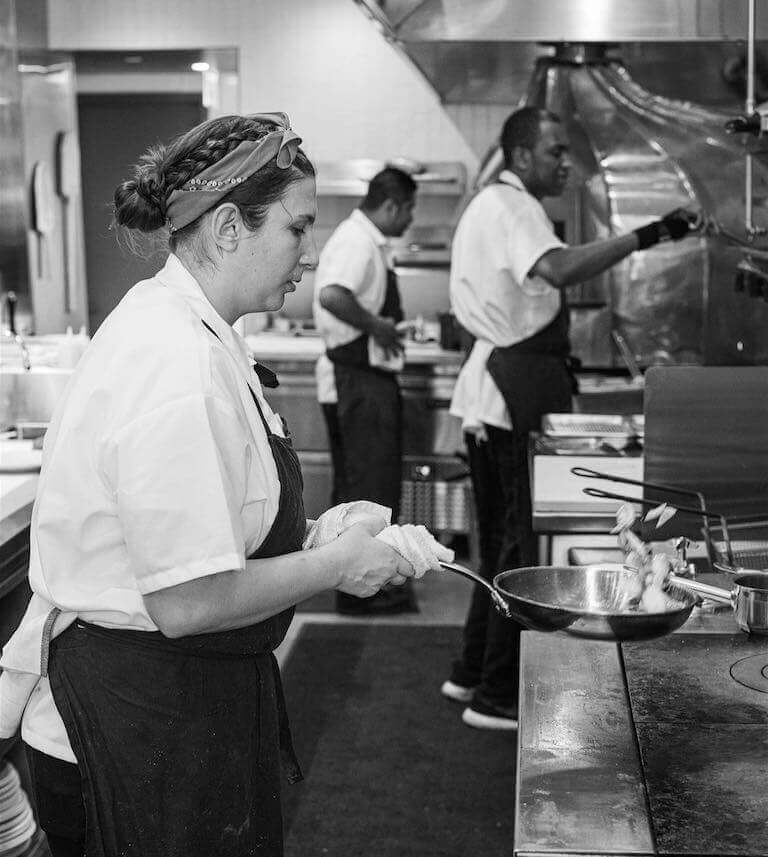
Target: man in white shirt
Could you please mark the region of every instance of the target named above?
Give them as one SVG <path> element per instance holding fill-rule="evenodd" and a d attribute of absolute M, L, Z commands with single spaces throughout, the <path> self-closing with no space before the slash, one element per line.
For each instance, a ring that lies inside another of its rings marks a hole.
<path fill-rule="evenodd" d="M 540 200 L 563 193 L 569 173 L 568 141 L 558 116 L 532 106 L 514 112 L 504 123 L 500 140 L 505 166 L 497 182 L 478 192 L 461 217 L 453 239 L 450 282 L 451 306 L 459 322 L 476 340 L 459 375 L 450 410 L 463 421 L 477 509 L 481 554 L 481 574 L 489 580 L 501 570 L 537 564 L 537 546 L 532 524 L 528 463 L 528 433 L 538 429 L 543 413 L 570 411 L 575 382 L 571 369 L 565 289 L 601 273 L 637 250 L 644 250 L 664 240 L 680 240 L 689 233 L 694 216 L 680 209 L 631 233 L 570 247 L 557 237 Z M 516 729 L 520 625 L 496 613 L 484 588 L 476 587 L 465 625 L 463 653 L 441 691 L 452 700 L 469 703 L 463 714 L 464 723 L 481 729 Z"/>
<path fill-rule="evenodd" d="M 386 255 L 387 238 L 401 236 L 411 223 L 417 186 L 411 177 L 400 169 L 386 168 L 373 177 L 361 206 L 336 228 L 321 252 L 315 279 L 313 310 L 316 326 L 327 348 L 317 365 L 318 397 L 326 417 L 334 472 L 333 504 L 365 498 L 391 508 L 393 522 L 397 522 L 401 479 L 401 398 L 396 374 L 403 366 L 403 346 L 397 325 L 403 318 L 397 282 Z M 338 592 L 336 608 L 345 613 L 394 612 L 412 607 L 408 587 L 396 587 L 364 600 Z"/>

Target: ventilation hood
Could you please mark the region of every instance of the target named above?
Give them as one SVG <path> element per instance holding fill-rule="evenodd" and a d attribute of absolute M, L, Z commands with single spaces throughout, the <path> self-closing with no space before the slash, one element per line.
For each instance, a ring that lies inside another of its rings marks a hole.
<path fill-rule="evenodd" d="M 703 61 L 721 67 L 739 51 L 748 31 L 748 0 L 538 0 L 355 0 L 376 24 L 385 37 L 403 51 L 429 81 L 444 103 L 515 103 L 516 84 L 528 76 L 535 58 L 552 51 L 546 46 L 557 43 L 601 43 L 609 45 L 636 45 L 643 57 L 624 57 L 632 66 L 637 79 L 653 92 L 687 98 L 686 83 L 692 92 L 696 91 L 695 71 L 688 71 L 691 81 L 680 80 L 680 66 L 701 70 Z M 768 15 L 757 16 L 756 39 L 768 39 Z M 726 98 L 729 94 L 725 85 L 716 80 Z M 682 90 L 674 94 L 669 87 L 682 84 Z M 711 78 L 705 84 L 712 90 Z"/>
<path fill-rule="evenodd" d="M 504 42 L 523 41 L 579 42 L 686 41 L 693 40 L 713 41 L 742 39 L 747 31 L 747 0 L 607 0 L 442 0 L 358 0 L 387 28 L 393 37 L 403 42 L 434 41 Z M 768 22 L 763 22 L 762 38 L 768 35 Z"/>
<path fill-rule="evenodd" d="M 357 0 L 374 20 L 377 27 L 416 63 L 447 104 L 498 103 L 506 108 L 493 114 L 498 119 L 520 104 L 547 107 L 562 116 L 570 139 L 574 168 L 571 185 L 562 198 L 549 200 L 548 212 L 569 243 L 581 243 L 632 229 L 680 205 L 699 207 L 716 228 L 706 236 L 636 254 L 579 289 L 574 313 L 585 358 L 593 365 L 621 365 L 610 332 L 621 333 L 642 366 L 664 363 L 745 364 L 768 363 L 768 300 L 751 300 L 734 288 L 734 274 L 743 254 L 745 153 L 755 152 L 754 201 L 758 224 L 768 227 L 768 136 L 754 143 L 724 130 L 740 100 L 731 92 L 720 102 L 697 103 L 721 77 L 720 60 L 743 48 L 749 31 L 748 0 L 407 0 Z M 652 83 L 635 75 L 638 42 L 643 49 L 662 52 Z M 501 167 L 500 153 L 495 145 L 484 160 L 474 186 L 492 181 Z M 768 14 L 757 18 L 756 38 L 768 37 Z M 768 257 L 768 235 L 749 243 Z M 470 116 L 486 119 L 483 110 Z M 700 59 L 686 65 L 684 57 Z"/>

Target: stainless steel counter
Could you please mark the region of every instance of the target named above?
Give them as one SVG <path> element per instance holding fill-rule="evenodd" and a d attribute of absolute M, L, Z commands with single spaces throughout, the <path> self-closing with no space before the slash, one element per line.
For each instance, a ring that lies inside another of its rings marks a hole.
<path fill-rule="evenodd" d="M 317 335 L 308 334 L 302 335 L 292 335 L 287 333 L 266 332 L 246 336 L 247 343 L 259 360 L 271 365 L 276 362 L 292 361 L 313 363 L 324 351 L 323 340 Z M 421 365 L 444 366 L 457 372 L 464 356 L 460 351 L 442 349 L 436 342 L 413 342 L 409 341 L 405 343 L 405 365 Z"/>
<path fill-rule="evenodd" d="M 709 614 L 697 611 L 680 631 L 661 640 L 624 645 L 578 640 L 559 635 L 524 632 L 522 644 L 520 717 L 514 855 L 559 855 L 764 855 L 768 834 L 768 800 L 764 777 L 768 766 L 768 694 L 740 685 L 730 675 L 731 664 L 753 655 L 764 655 L 768 665 L 768 639 L 752 639 L 737 630 L 730 611 Z"/>

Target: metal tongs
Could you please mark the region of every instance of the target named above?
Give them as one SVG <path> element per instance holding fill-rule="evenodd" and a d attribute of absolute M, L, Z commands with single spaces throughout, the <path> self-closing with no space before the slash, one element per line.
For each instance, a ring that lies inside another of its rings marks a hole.
<path fill-rule="evenodd" d="M 571 473 L 577 476 L 636 486 L 659 492 L 694 498 L 698 501 L 698 508 L 674 504 L 674 508 L 678 511 L 700 516 L 703 520 L 702 532 L 709 557 L 714 557 L 711 533 L 709 526 L 710 518 L 719 521 L 722 530 L 729 563 L 733 566 L 733 557 L 726 519 L 723 515 L 707 509 L 704 495 L 700 492 L 665 484 L 638 480 L 599 472 L 586 467 L 576 466 L 571 468 Z M 660 501 L 654 501 L 612 493 L 598 488 L 587 487 L 582 489 L 585 494 L 598 498 L 619 500 L 624 502 L 640 504 L 644 507 L 657 507 Z"/>

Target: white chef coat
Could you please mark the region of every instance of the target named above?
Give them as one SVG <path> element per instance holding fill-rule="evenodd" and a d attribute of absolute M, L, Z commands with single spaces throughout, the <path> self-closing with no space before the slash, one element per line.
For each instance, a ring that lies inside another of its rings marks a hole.
<path fill-rule="evenodd" d="M 377 316 L 385 302 L 387 283 L 387 238 L 360 209 L 356 209 L 333 232 L 321 252 L 314 280 L 313 314 L 315 325 L 327 348 L 334 348 L 351 342 L 361 335 L 360 330 L 344 322 L 320 306 L 319 295 L 325 286 L 336 284 L 348 289 L 364 309 Z M 324 357 L 317 362 L 316 371 L 318 399 L 321 403 L 333 403 L 337 401 L 332 363 Z"/>
<path fill-rule="evenodd" d="M 276 466 L 248 385 L 255 391 L 272 432 L 283 435 L 282 423 L 265 402 L 244 341 L 215 311 L 194 279 L 173 254 L 155 277 L 134 286 L 96 332 L 53 416 L 45 440 L 41 474 L 32 517 L 30 575 L 33 598 L 19 628 L 5 648 L 0 665 L 8 670 L 34 672 L 40 660 L 40 625 L 54 605 L 63 612 L 58 621 L 65 627 L 76 617 L 104 627 L 157 630 L 144 605 L 142 595 L 219 572 L 244 569 L 246 557 L 261 545 L 277 514 L 280 486 Z M 22 718 L 22 737 L 29 745 L 58 758 L 74 762 L 66 732 L 54 704 L 46 677 L 38 681 Z M 203 326 L 201 318 L 217 332 L 220 342 Z M 0 701 L 10 690 L 0 684 Z"/>
<path fill-rule="evenodd" d="M 472 352 L 459 373 L 450 408 L 451 414 L 461 418 L 463 430 L 483 434 L 483 424 L 512 429 L 509 412 L 499 391 L 487 369 L 487 361 L 493 348 L 512 345 L 527 339 L 547 326 L 559 313 L 561 302 L 560 292 L 541 277 L 529 276 L 531 269 L 546 252 L 566 245 L 555 236 L 552 224 L 540 202 L 527 192 L 517 174 L 506 170 L 498 176 L 501 183 L 488 186 L 477 194 L 462 214 L 453 237 L 450 282 L 451 307 L 461 325 L 477 338 Z"/>

